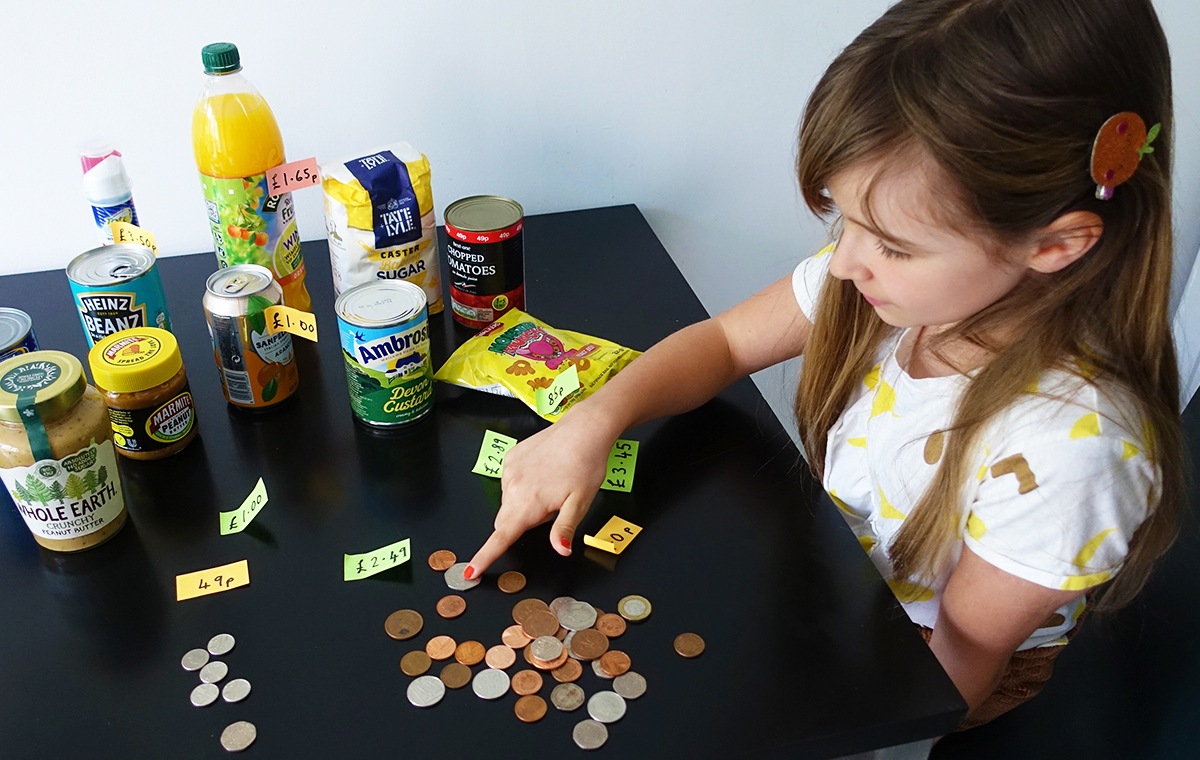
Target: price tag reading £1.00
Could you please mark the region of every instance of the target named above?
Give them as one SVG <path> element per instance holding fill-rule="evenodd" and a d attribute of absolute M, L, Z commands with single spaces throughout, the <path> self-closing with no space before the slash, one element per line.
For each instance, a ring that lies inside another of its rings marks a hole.
<path fill-rule="evenodd" d="M 317 327 L 315 315 L 282 305 L 271 306 L 264 310 L 267 334 L 272 334 L 282 331 L 317 342 Z"/>
<path fill-rule="evenodd" d="M 319 171 L 315 157 L 278 166 L 267 170 L 265 178 L 269 196 L 274 196 L 319 184 L 320 180 Z"/>
<path fill-rule="evenodd" d="M 226 535 L 241 532 L 251 522 L 267 503 L 268 497 L 264 482 L 260 477 L 251 493 L 237 510 L 220 513 L 220 535 Z"/>
<path fill-rule="evenodd" d="M 133 243 L 149 248 L 157 257 L 158 253 L 154 235 L 148 231 L 127 222 L 112 221 L 109 225 L 113 235 L 114 243 Z"/>
<path fill-rule="evenodd" d="M 598 532 L 596 536 L 584 535 L 584 541 L 586 545 L 615 554 L 621 554 L 626 546 L 641 532 L 642 528 L 616 516 L 612 516 Z"/>
<path fill-rule="evenodd" d="M 410 539 L 407 538 L 368 553 L 355 555 L 344 555 L 344 581 L 351 581 L 368 577 L 396 566 L 407 561 L 410 555 Z"/>
<path fill-rule="evenodd" d="M 557 411 L 563 400 L 580 388 L 577 368 L 573 365 L 566 370 L 560 373 L 550 387 L 544 389 L 540 388 L 535 391 L 535 397 L 538 415 L 545 415 L 552 414 Z"/>
<path fill-rule="evenodd" d="M 213 594 L 250 584 L 247 559 L 230 564 L 176 576 L 177 602 L 201 596 Z"/>

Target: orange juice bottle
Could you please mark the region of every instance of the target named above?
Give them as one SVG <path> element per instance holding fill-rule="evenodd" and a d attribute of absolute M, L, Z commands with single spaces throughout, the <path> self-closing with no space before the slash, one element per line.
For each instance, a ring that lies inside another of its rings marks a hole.
<path fill-rule="evenodd" d="M 240 55 L 233 43 L 213 43 L 202 48 L 202 61 L 208 78 L 193 114 L 192 133 L 194 152 L 204 193 L 216 253 L 221 268 L 241 264 L 257 264 L 269 268 L 283 289 L 284 304 L 305 311 L 311 311 L 311 300 L 305 285 L 305 270 L 290 192 L 271 197 L 267 192 L 265 172 L 286 162 L 282 137 L 270 107 L 256 89 L 241 75 Z"/>

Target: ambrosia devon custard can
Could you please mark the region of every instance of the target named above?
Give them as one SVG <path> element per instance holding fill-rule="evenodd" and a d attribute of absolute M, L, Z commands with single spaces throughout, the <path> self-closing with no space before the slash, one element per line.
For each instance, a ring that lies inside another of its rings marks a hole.
<path fill-rule="evenodd" d="M 448 239 L 447 256 L 451 277 L 451 305 L 455 319 L 466 326 L 478 329 L 486 327 L 512 308 L 525 309 L 523 255 L 523 209 L 516 201 L 498 196 L 474 196 L 455 201 L 445 210 L 444 219 Z"/>
<path fill-rule="evenodd" d="M 109 334 L 130 328 L 155 327 L 171 331 L 171 325 L 154 253 L 145 246 L 124 243 L 100 247 L 79 255 L 68 264 L 66 271 L 90 348 Z"/>
<path fill-rule="evenodd" d="M 406 281 L 386 280 L 361 284 L 344 292 L 336 299 L 335 306 L 352 410 L 359 420 L 373 427 L 395 427 L 414 422 L 429 413 L 433 405 L 433 375 L 430 360 L 426 295 L 422 288 Z"/>

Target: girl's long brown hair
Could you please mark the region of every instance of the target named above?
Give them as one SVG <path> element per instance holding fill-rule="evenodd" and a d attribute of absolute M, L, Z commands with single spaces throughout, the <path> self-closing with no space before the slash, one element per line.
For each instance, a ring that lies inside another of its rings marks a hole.
<path fill-rule="evenodd" d="M 1133 538 L 1123 570 L 1102 591 L 1101 608 L 1117 608 L 1134 597 L 1175 537 L 1185 486 L 1178 374 L 1170 327 L 1172 103 L 1168 47 L 1150 0 L 900 0 L 834 59 L 807 103 L 799 138 L 797 169 L 804 202 L 819 216 L 836 214 L 826 189 L 831 178 L 858 162 L 915 151 L 929 155 L 949 183 L 944 192 L 966 225 L 998 245 L 1029 241 L 1059 216 L 1074 210 L 1094 211 L 1104 222 L 1103 236 L 1083 258 L 1055 274 L 1030 274 L 1003 299 L 938 335 L 932 350 L 957 340 L 986 350 L 991 358 L 969 383 L 958 404 L 936 475 L 888 549 L 897 577 L 934 578 L 946 562 L 960 522 L 964 486 L 979 464 L 981 431 L 1045 370 L 1066 370 L 1103 389 L 1116 387 L 1135 400 L 1134 419 L 1119 421 L 1134 434 L 1144 434 L 1146 450 L 1161 470 L 1160 486 L 1150 499 L 1150 513 Z M 891 331 L 851 284 L 829 277 L 823 287 L 797 391 L 796 411 L 802 443 L 817 478 L 823 475 L 828 434 Z M 1090 174 L 1090 150 L 1101 124 L 1121 111 L 1136 111 L 1149 124 L 1162 123 L 1162 133 L 1131 179 L 1116 188 L 1112 200 L 1098 201 Z M 1080 358 L 1096 372 L 1081 373 Z M 997 335 L 1017 336 L 998 343 Z"/>

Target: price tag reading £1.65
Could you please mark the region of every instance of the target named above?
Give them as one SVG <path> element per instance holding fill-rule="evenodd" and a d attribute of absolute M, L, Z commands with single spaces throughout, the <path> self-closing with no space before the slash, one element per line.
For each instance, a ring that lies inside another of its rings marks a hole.
<path fill-rule="evenodd" d="M 614 515 L 598 532 L 596 536 L 584 535 L 584 544 L 615 554 L 621 554 L 626 546 L 641 532 L 642 528 Z"/>
<path fill-rule="evenodd" d="M 578 371 L 574 365 L 560 373 L 550 387 L 545 389 L 540 388 L 535 391 L 535 397 L 538 415 L 547 415 L 556 412 L 563 400 L 576 391 L 581 387 L 578 377 Z"/>
<path fill-rule="evenodd" d="M 237 510 L 220 513 L 220 535 L 226 535 L 241 532 L 258 514 L 268 501 L 268 497 L 264 482 L 260 477 L 251 493 Z"/>
<path fill-rule="evenodd" d="M 319 184 L 320 180 L 319 171 L 315 157 L 278 166 L 267 170 L 265 179 L 269 195 L 274 196 Z"/>
<path fill-rule="evenodd" d="M 177 602 L 201 596 L 213 594 L 250 584 L 247 559 L 226 565 L 176 576 Z"/>
<path fill-rule="evenodd" d="M 317 327 L 315 315 L 282 305 L 271 306 L 264 310 L 266 322 L 267 334 L 272 334 L 282 331 L 316 342 L 317 338 Z"/>
<path fill-rule="evenodd" d="M 410 555 L 410 539 L 407 538 L 368 553 L 355 555 L 344 555 L 344 581 L 351 581 L 368 577 L 406 562 Z"/>
<path fill-rule="evenodd" d="M 148 231 L 127 222 L 112 221 L 109 225 L 113 235 L 114 243 L 134 243 L 150 249 L 157 257 L 158 253 L 154 235 Z"/>

